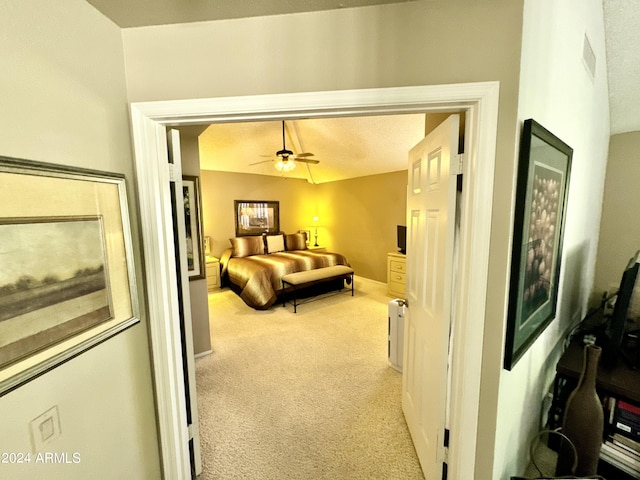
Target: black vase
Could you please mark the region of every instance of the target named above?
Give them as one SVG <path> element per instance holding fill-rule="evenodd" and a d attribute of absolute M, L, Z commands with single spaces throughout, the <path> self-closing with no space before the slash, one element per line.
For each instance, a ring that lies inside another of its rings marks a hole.
<path fill-rule="evenodd" d="M 565 440 L 561 441 L 556 472 L 556 476 L 596 476 L 597 468 L 603 437 L 603 408 L 601 402 L 596 393 L 596 383 L 598 364 L 601 353 L 601 348 L 594 345 L 587 345 L 584 349 L 584 358 L 583 369 L 577 386 L 570 395 L 566 403 L 562 431 L 571 441 L 577 450 L 577 466 L 574 473 L 572 470 L 575 458 L 575 454 Z"/>

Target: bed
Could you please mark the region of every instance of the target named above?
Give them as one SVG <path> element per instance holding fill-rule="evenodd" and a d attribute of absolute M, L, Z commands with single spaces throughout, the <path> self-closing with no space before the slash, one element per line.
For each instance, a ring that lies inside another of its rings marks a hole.
<path fill-rule="evenodd" d="M 339 265 L 349 266 L 346 258 L 341 254 L 308 250 L 306 246 L 306 235 L 302 233 L 261 236 L 238 237 L 230 239 L 232 246 L 223 253 L 220 259 L 221 267 L 221 280 L 239 295 L 248 306 L 257 309 L 269 309 L 285 291 L 281 279 L 286 274 Z"/>

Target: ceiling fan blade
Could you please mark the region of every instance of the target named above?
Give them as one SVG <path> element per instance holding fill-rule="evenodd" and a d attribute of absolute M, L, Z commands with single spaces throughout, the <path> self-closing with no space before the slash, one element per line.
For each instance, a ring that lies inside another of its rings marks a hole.
<path fill-rule="evenodd" d="M 303 152 L 298 154 L 294 154 L 294 152 L 286 148 L 285 133 L 285 123 L 286 122 L 282 121 L 282 149 L 276 152 L 276 158 L 274 159 L 273 155 L 260 155 L 260 157 L 268 157 L 272 159 L 264 161 L 250 164 L 250 165 L 255 165 L 269 161 L 275 161 L 279 159 L 284 161 L 291 160 L 295 160 L 295 161 L 313 164 L 318 164 L 320 161 L 308 158 L 314 156 L 314 154 L 310 152 Z"/>
<path fill-rule="evenodd" d="M 274 160 L 272 159 L 268 159 L 270 160 L 265 160 L 257 162 L 255 162 L 248 165 L 251 166 L 252 166 L 264 163 L 271 162 Z"/>

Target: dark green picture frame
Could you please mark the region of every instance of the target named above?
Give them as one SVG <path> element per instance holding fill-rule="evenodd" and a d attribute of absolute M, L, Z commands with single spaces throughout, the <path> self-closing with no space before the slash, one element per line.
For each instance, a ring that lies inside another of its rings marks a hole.
<path fill-rule="evenodd" d="M 533 119 L 527 119 L 523 126 L 520 149 L 516 196 L 506 341 L 505 345 L 504 368 L 510 371 L 555 317 L 556 311 L 565 219 L 569 188 L 569 182 L 573 149 Z"/>

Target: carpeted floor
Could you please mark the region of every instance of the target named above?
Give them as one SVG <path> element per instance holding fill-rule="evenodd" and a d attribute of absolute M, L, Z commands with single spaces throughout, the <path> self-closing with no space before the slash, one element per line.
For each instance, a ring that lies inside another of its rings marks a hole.
<path fill-rule="evenodd" d="M 401 374 L 387 365 L 387 306 L 386 285 L 356 277 L 354 298 L 348 293 L 323 297 L 298 307 L 298 313 L 278 305 L 267 311 L 256 311 L 246 306 L 233 292 L 226 290 L 208 296 L 213 354 L 196 360 L 196 372 L 203 467 L 202 480 L 227 479 L 424 479 L 403 416 L 401 406 Z"/>

